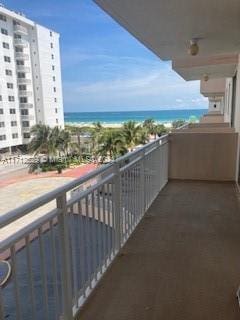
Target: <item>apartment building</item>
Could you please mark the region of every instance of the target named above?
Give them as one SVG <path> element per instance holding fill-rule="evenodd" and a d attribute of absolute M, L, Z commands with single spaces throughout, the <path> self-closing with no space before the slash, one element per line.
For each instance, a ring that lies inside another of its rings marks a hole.
<path fill-rule="evenodd" d="M 59 39 L 59 34 L 40 25 L 28 19 L 22 13 L 17 13 L 0 6 L 0 150 L 28 143 L 30 138 L 30 130 L 33 125 L 38 124 L 45 124 L 51 127 L 57 126 L 64 127 L 63 104 L 62 93 L 60 60 Z"/>

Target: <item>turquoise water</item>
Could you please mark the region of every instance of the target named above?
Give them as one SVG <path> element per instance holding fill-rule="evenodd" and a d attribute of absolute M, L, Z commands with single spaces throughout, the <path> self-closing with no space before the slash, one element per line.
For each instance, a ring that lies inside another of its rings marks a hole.
<path fill-rule="evenodd" d="M 156 122 L 165 123 L 171 122 L 177 119 L 182 119 L 188 121 L 192 117 L 196 117 L 198 120 L 205 112 L 206 114 L 206 109 L 188 109 L 183 110 L 169 110 L 147 111 L 127 111 L 105 112 L 65 112 L 65 123 L 73 123 L 82 124 L 91 123 L 99 121 L 104 124 L 118 124 L 122 123 L 126 121 L 133 120 L 137 122 L 142 122 L 146 119 L 153 118 Z"/>

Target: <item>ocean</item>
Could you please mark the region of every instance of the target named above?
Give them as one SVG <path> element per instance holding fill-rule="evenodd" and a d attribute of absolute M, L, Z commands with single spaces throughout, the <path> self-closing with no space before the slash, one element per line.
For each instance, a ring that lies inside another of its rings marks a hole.
<path fill-rule="evenodd" d="M 139 123 L 145 120 L 150 118 L 154 120 L 159 123 L 169 123 L 175 120 L 183 119 L 187 121 L 192 118 L 199 119 L 203 114 L 207 112 L 207 109 L 185 109 L 179 110 L 167 110 L 145 111 L 126 111 L 104 112 L 65 112 L 65 123 L 76 124 L 80 125 L 87 124 L 91 124 L 94 122 L 100 121 L 103 124 L 109 125 L 112 124 L 120 124 L 129 120 L 133 120 Z"/>

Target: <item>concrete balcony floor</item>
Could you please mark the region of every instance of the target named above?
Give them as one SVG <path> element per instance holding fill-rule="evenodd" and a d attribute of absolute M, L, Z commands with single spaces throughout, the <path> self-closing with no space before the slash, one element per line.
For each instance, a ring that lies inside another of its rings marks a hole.
<path fill-rule="evenodd" d="M 161 192 L 125 246 L 85 305 L 77 319 L 84 320 L 130 320 L 134 319 L 141 320 L 237 320 L 240 316 L 238 304 L 235 294 L 240 282 L 240 209 L 237 194 L 234 184 L 227 183 L 183 182 L 171 181 Z"/>

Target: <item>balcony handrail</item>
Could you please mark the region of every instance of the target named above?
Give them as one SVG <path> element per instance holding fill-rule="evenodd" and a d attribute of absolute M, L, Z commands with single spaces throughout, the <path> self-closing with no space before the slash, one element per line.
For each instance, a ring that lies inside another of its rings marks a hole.
<path fill-rule="evenodd" d="M 79 185 L 81 185 L 97 176 L 105 171 L 113 165 L 111 163 L 102 166 L 87 174 L 82 177 L 76 179 L 43 195 L 38 197 L 31 201 L 27 202 L 27 203 L 0 216 L 0 229 L 15 221 L 34 210 L 38 208 L 55 199 L 60 194 L 66 193 L 75 188 Z"/>
<path fill-rule="evenodd" d="M 13 273 L 14 301 L 16 305 L 9 307 L 14 308 L 17 318 L 21 318 L 21 313 L 23 308 L 19 294 L 19 280 L 17 272 L 16 256 L 18 248 L 26 247 L 27 258 L 26 263 L 31 304 L 30 317 L 34 318 L 35 308 L 34 277 L 32 267 L 32 261 L 31 254 L 34 254 L 30 247 L 32 242 L 39 243 L 40 264 L 39 269 L 41 274 L 43 301 L 42 318 L 48 318 L 49 312 L 49 302 L 54 311 L 54 318 L 59 318 L 71 320 L 84 302 L 118 253 L 160 191 L 168 181 L 168 135 L 165 135 L 109 163 L 98 168 L 82 177 L 78 178 L 23 205 L 0 216 L 0 231 L 22 218 L 26 218 L 26 224 L 22 223 L 12 234 L 8 232 L 0 238 L 0 255 L 6 255 L 11 258 Z M 50 236 L 48 245 L 51 249 L 53 279 L 48 280 L 48 271 L 45 267 L 46 262 L 45 251 L 48 250 L 43 241 L 46 233 Z M 44 211 L 41 215 L 29 220 L 29 214 L 48 204 L 52 204 L 55 199 L 54 209 L 44 207 Z M 3 288 L 0 287 L 0 317 L 4 318 L 4 295 L 7 285 Z M 55 230 L 59 234 L 60 248 L 61 253 L 57 252 L 54 235 Z M 62 311 L 57 307 L 59 298 L 58 290 L 64 301 Z M 76 252 L 82 255 L 79 261 L 76 256 Z M 54 296 L 48 301 L 49 293 Z M 81 187 L 87 184 L 91 183 L 85 189 Z M 28 304 L 24 304 L 24 309 L 29 308 Z M 55 255 L 59 254 L 58 261 Z M 59 274 L 61 280 L 57 279 Z"/>
<path fill-rule="evenodd" d="M 44 195 L 40 196 L 33 200 L 28 202 L 27 203 L 0 216 L 0 229 L 7 225 L 20 218 L 32 211 L 55 199 L 60 194 L 66 193 L 75 188 L 79 185 L 83 184 L 89 180 L 91 180 L 100 174 L 106 172 L 110 168 L 112 168 L 114 163 L 118 164 L 125 160 L 129 159 L 129 158 L 142 152 L 146 149 L 162 140 L 167 138 L 169 135 L 164 135 L 140 148 L 128 153 L 109 163 L 100 167 L 81 177 L 76 179 L 73 181 L 69 182 L 64 185 L 53 190 Z"/>

